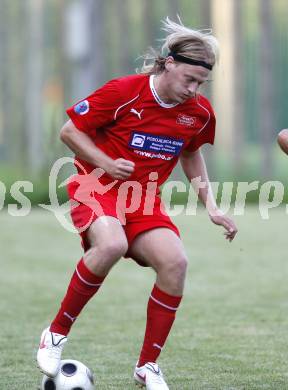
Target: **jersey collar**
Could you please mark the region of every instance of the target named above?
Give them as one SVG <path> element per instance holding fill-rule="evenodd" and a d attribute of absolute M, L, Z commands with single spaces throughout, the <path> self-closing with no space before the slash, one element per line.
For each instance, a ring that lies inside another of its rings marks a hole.
<path fill-rule="evenodd" d="M 170 104 L 163 102 L 157 93 L 155 88 L 154 85 L 154 79 L 155 75 L 150 75 L 149 82 L 150 88 L 153 96 L 156 101 L 161 107 L 166 108 L 172 108 L 178 105 L 180 103 L 174 103 Z"/>

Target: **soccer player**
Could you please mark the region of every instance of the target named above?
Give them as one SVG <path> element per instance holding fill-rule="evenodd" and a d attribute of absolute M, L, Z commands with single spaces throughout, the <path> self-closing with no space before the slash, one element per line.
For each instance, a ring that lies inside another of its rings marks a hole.
<path fill-rule="evenodd" d="M 69 119 L 61 130 L 61 139 L 76 155 L 75 164 L 79 172 L 68 185 L 69 198 L 76 203 L 71 212 L 73 222 L 81 234 L 84 253 L 75 270 L 58 313 L 48 328 L 43 331 L 37 356 L 38 365 L 45 374 L 52 377 L 58 373 L 62 350 L 71 327 L 85 305 L 98 291 L 110 270 L 122 256 L 130 257 L 142 265 L 152 267 L 156 275 L 156 280 L 148 301 L 146 329 L 142 348 L 134 373 L 135 380 L 150 390 L 163 390 L 169 389 L 156 362 L 169 334 L 182 298 L 187 262 L 187 257 L 177 228 L 165 212 L 159 196 L 159 186 L 165 182 L 179 159 L 189 181 L 200 176 L 202 184 L 199 189 L 199 197 L 207 209 L 212 222 L 224 227 L 227 240 L 232 241 L 237 231 L 235 224 L 217 208 L 211 189 L 201 148 L 204 143 L 214 143 L 215 117 L 209 101 L 197 91 L 207 79 L 217 57 L 218 46 L 216 38 L 208 31 L 196 31 L 166 19 L 164 23 L 164 29 L 167 33 L 161 55 L 155 55 L 151 63 L 144 62 L 141 74 L 132 75 L 110 81 L 88 97 L 67 110 Z"/>

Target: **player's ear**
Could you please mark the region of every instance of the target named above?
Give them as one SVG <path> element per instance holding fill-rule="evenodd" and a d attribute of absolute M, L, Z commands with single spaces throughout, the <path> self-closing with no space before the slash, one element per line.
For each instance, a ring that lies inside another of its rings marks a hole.
<path fill-rule="evenodd" d="M 171 56 L 167 57 L 165 64 L 165 67 L 166 71 L 170 71 L 175 65 L 175 63 L 173 57 L 169 57 Z"/>

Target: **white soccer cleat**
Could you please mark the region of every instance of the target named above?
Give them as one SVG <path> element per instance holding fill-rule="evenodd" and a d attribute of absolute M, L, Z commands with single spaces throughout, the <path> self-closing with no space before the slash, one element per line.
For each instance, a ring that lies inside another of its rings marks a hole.
<path fill-rule="evenodd" d="M 67 340 L 67 337 L 63 335 L 51 332 L 47 327 L 42 333 L 39 348 L 37 354 L 37 362 L 40 369 L 43 373 L 50 377 L 55 377 L 59 371 L 61 359 L 61 355 L 63 347 Z"/>
<path fill-rule="evenodd" d="M 138 385 L 142 386 L 146 386 L 146 390 L 169 390 L 169 389 L 165 381 L 162 373 L 159 367 L 156 363 L 152 363 L 148 362 L 143 366 L 139 367 L 135 366 L 134 377 L 135 381 Z"/>

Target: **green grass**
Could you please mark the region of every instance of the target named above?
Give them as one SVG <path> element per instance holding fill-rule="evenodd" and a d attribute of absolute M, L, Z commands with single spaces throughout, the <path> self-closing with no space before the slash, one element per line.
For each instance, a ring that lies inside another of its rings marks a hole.
<path fill-rule="evenodd" d="M 211 389 L 233 390 L 260 389 L 288 389 L 288 302 L 287 233 L 288 219 L 283 209 L 274 210 L 269 221 L 262 221 L 256 208 L 249 208 L 243 217 L 236 218 L 239 228 L 239 235 L 234 243 L 230 244 L 223 239 L 221 229 L 211 224 L 203 212 L 195 217 L 179 217 L 175 219 L 181 230 L 190 260 L 190 264 L 183 303 L 177 317 L 176 324 L 159 361 L 172 390 Z M 77 260 L 81 257 L 81 250 L 77 236 L 65 231 L 53 216 L 43 211 L 34 211 L 26 218 L 8 216 L 7 210 L 1 210 L 0 305 L 1 314 L 0 337 L 0 389 L 37 389 L 42 378 L 35 365 L 35 355 L 41 331 L 51 320 L 57 309 Z M 154 281 L 152 270 L 140 268 L 131 261 L 121 260 L 112 271 L 98 296 L 91 301 L 75 325 L 63 354 L 63 358 L 74 358 L 84 362 L 94 371 L 98 389 L 135 389 L 131 376 L 141 343 L 145 324 L 146 301 Z"/>

